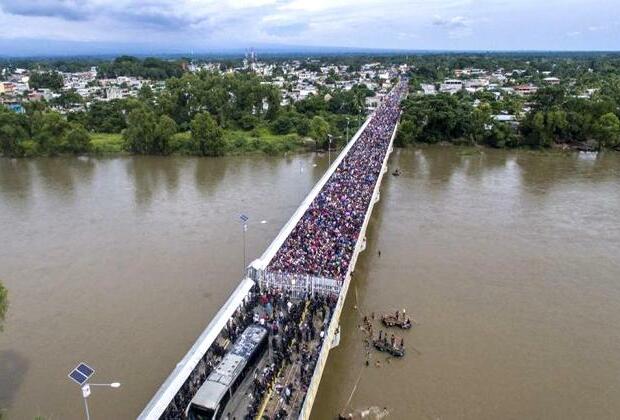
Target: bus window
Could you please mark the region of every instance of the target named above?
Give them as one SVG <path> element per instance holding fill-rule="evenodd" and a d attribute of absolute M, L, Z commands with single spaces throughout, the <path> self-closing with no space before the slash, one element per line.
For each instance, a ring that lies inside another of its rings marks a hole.
<path fill-rule="evenodd" d="M 191 405 L 189 410 L 188 417 L 191 420 L 212 420 L 215 414 L 213 410 L 208 409 L 195 405 Z"/>

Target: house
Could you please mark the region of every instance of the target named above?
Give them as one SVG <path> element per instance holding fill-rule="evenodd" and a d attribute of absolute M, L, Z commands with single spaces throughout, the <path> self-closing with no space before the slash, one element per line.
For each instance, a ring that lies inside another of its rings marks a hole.
<path fill-rule="evenodd" d="M 559 85 L 560 83 L 560 79 L 556 77 L 547 77 L 543 79 L 544 82 L 551 85 Z"/>
<path fill-rule="evenodd" d="M 0 94 L 4 94 L 9 95 L 13 94 L 15 90 L 15 84 L 10 82 L 0 82 Z"/>
<path fill-rule="evenodd" d="M 446 79 L 440 86 L 440 87 L 439 91 L 448 93 L 453 94 L 463 89 L 463 83 L 461 80 L 451 79 Z"/>
<path fill-rule="evenodd" d="M 539 88 L 535 86 L 530 84 L 524 84 L 526 85 L 522 85 L 514 86 L 514 92 L 522 96 L 528 96 L 532 95 L 536 93 L 538 89 Z"/>
<path fill-rule="evenodd" d="M 381 95 L 377 95 L 373 97 L 367 97 L 365 100 L 366 107 L 368 111 L 373 111 L 381 104 L 382 100 L 382 96 Z"/>
<path fill-rule="evenodd" d="M 421 84 L 420 86 L 424 95 L 435 95 L 437 92 L 436 88 L 434 84 Z"/>

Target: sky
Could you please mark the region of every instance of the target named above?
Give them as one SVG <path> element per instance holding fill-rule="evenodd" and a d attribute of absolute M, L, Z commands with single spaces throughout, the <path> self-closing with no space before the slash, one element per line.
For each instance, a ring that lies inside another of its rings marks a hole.
<path fill-rule="evenodd" d="M 620 0 L 133 0 L 0 0 L 0 55 L 23 54 L 106 52 L 205 52 L 274 46 L 343 47 L 361 49 L 443 50 L 620 50 Z"/>

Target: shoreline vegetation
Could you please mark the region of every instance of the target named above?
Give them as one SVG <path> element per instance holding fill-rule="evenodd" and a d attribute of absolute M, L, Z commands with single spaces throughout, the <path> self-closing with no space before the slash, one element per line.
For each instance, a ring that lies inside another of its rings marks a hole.
<path fill-rule="evenodd" d="M 203 62 L 198 66 L 187 60 L 167 60 L 122 56 L 108 62 L 74 59 L 58 62 L 20 61 L 27 71 L 8 64 L 3 72 L 29 71 L 29 84 L 35 89 L 48 90 L 51 100 L 21 97 L 17 112 L 0 104 L 0 156 L 15 158 L 66 155 L 181 155 L 214 156 L 262 153 L 270 154 L 342 148 L 380 100 L 380 94 L 394 84 L 399 74 L 409 77 L 409 96 L 403 103 L 403 112 L 395 142 L 397 147 L 419 144 L 448 143 L 496 148 L 547 150 L 553 149 L 591 151 L 620 149 L 620 56 L 615 54 L 500 54 L 454 54 L 318 57 L 301 60 L 279 57 L 258 64 L 270 72 L 254 72 L 253 64 Z M 114 99 L 84 97 L 68 85 L 60 72 L 84 70 L 95 64 L 99 70 L 88 85 L 103 90 L 108 77 L 133 77 L 137 84 L 131 95 Z"/>
<path fill-rule="evenodd" d="M 364 85 L 356 84 L 347 90 L 322 87 L 314 94 L 293 103 L 283 102 L 279 88 L 250 71 L 234 73 L 201 70 L 196 72 L 185 72 L 178 77 L 170 77 L 156 90 L 144 83 L 135 97 L 92 102 L 85 107 L 77 94 L 61 94 L 62 102 L 68 106 L 77 105 L 80 110 L 61 113 L 57 104 L 44 101 L 23 102 L 23 112 L 14 112 L 0 105 L 0 155 L 7 157 L 30 157 L 41 156 L 99 154 L 164 155 L 175 154 L 205 156 L 216 156 L 262 152 L 268 154 L 277 154 L 309 148 L 316 150 L 343 146 L 348 133 L 354 133 L 363 121 L 366 98 L 375 94 Z"/>

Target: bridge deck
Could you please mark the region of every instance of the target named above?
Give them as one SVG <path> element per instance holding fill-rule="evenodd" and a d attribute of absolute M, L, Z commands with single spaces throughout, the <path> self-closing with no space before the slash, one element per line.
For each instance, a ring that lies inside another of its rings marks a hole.
<path fill-rule="evenodd" d="M 257 295 L 251 292 L 252 287 L 264 282 L 266 269 L 331 178 L 365 131 L 376 114 L 369 117 L 308 195 L 262 256 L 253 262 L 248 269 L 248 275 L 198 339 L 196 343 L 171 374 L 139 416 L 140 419 L 179 418 L 180 408 L 189 403 L 185 394 L 195 392 L 203 379 L 204 372 L 197 373 L 207 357 L 207 352 L 212 344 L 227 331 L 228 320 L 235 316 L 239 317 L 244 303 Z M 321 339 L 316 338 L 305 343 L 307 352 L 311 355 L 313 368 L 311 373 L 301 372 L 302 364 L 298 353 L 293 350 L 290 363 L 284 363 L 275 380 L 276 384 L 259 409 L 273 419 L 283 408 L 286 412 L 285 418 L 298 417 L 305 420 L 309 417 L 329 351 L 337 334 L 340 315 L 359 253 L 365 249 L 366 243 L 365 233 L 374 205 L 379 199 L 379 190 L 383 176 L 387 170 L 387 165 L 398 123 L 396 122 L 391 130 L 387 146 L 382 154 L 381 168 L 375 180 L 372 195 L 367 205 L 362 223 L 355 241 L 355 246 L 346 265 L 347 269 L 338 282 L 338 300 L 329 309 L 329 324 L 325 330 L 325 325 L 314 325 L 323 330 Z M 248 386 L 246 382 L 240 395 L 234 397 L 232 411 L 238 414 L 246 403 Z M 291 397 L 287 403 L 283 389 L 288 385 L 292 385 Z M 287 285 L 292 288 L 300 277 L 294 277 Z M 308 277 L 311 284 L 316 284 L 317 277 Z M 332 286 L 323 289 L 333 294 L 334 290 Z M 302 383 L 299 379 L 310 373 L 312 378 L 305 378 Z M 322 288 L 314 288 L 305 290 L 314 292 Z M 318 278 L 320 283 L 332 280 Z M 307 358 L 304 369 L 308 369 Z M 315 318 L 315 324 L 322 321 Z"/>

